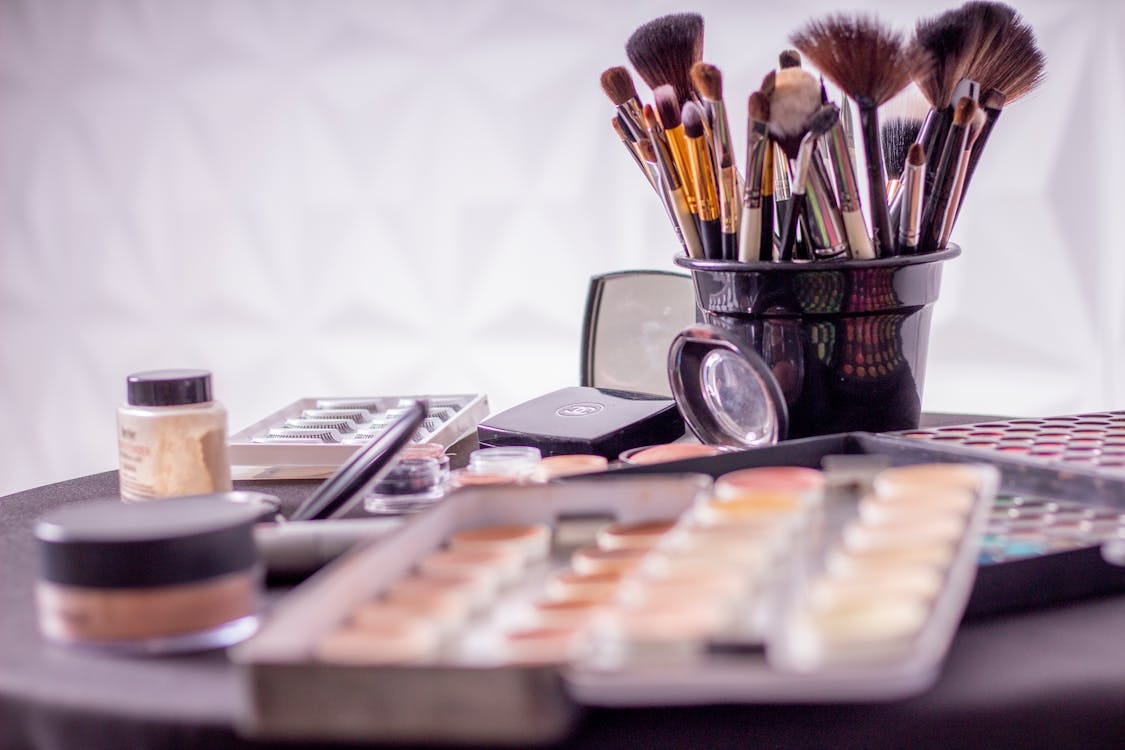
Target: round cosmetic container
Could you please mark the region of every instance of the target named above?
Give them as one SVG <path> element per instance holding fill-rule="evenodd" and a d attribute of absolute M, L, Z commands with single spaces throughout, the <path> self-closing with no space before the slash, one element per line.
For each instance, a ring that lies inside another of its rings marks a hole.
<path fill-rule="evenodd" d="M 227 414 L 225 408 L 212 397 L 211 373 L 204 370 L 159 370 L 131 374 L 127 380 L 127 403 L 118 409 L 118 434 L 120 493 L 123 500 L 136 501 L 157 498 L 206 494 L 232 490 L 231 477 L 226 440 Z"/>
<path fill-rule="evenodd" d="M 40 628 L 46 638 L 63 644 L 96 647 L 127 653 L 152 654 L 202 650 L 230 645 L 251 635 L 257 627 L 257 603 L 261 573 L 252 531 L 261 511 L 250 505 L 213 498 L 181 498 L 147 504 L 125 504 L 113 501 L 94 501 L 65 507 L 40 519 L 35 526 L 41 573 L 36 589 Z"/>

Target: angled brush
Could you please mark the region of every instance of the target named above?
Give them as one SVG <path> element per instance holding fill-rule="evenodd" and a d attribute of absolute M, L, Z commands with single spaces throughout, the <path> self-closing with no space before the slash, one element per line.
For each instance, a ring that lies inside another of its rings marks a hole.
<path fill-rule="evenodd" d="M 695 13 L 678 13 L 659 17 L 638 27 L 628 39 L 625 48 L 628 59 L 645 82 L 653 89 L 663 85 L 673 86 L 676 97 L 677 108 L 693 96 L 690 72 L 692 65 L 701 60 L 703 51 L 704 23 L 702 16 Z"/>

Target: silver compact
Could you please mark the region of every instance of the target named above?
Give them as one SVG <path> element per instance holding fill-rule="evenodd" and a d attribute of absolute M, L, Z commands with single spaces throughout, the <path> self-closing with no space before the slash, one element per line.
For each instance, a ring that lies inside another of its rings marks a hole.
<path fill-rule="evenodd" d="M 673 339 L 668 356 L 668 374 L 673 395 L 686 423 L 699 440 L 708 444 L 739 448 L 759 447 L 773 444 L 785 438 L 788 425 L 788 409 L 779 384 L 770 367 L 759 354 L 717 328 L 706 325 L 693 325 L 684 329 Z"/>

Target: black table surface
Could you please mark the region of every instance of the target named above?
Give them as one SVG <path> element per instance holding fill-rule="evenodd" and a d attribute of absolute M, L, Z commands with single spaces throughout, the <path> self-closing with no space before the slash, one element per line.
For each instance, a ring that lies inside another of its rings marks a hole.
<path fill-rule="evenodd" d="M 720 706 L 586 711 L 565 744 L 574 747 L 854 747 L 1125 748 L 1125 596 L 1113 596 L 962 624 L 936 686 L 918 697 L 880 705 L 792 706 Z M 44 643 L 37 629 L 33 599 L 35 560 L 31 527 L 37 516 L 67 503 L 117 494 L 117 473 L 107 472 L 0 497 L 0 748 L 159 748 L 163 747 L 240 748 L 265 746 L 236 734 L 234 720 L 247 709 L 236 673 L 221 652 L 170 658 L 125 659 L 54 647 Z M 279 495 L 290 509 L 310 492 L 315 482 L 255 483 L 252 487 Z"/>

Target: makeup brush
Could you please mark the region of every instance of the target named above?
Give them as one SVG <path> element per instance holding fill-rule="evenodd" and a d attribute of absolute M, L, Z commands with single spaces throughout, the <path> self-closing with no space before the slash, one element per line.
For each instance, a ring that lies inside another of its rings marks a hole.
<path fill-rule="evenodd" d="M 668 200 L 686 250 L 690 257 L 700 259 L 705 257 L 695 220 L 683 181 L 671 155 L 663 129 L 652 106 L 645 104 L 642 110 L 642 115 L 649 137 L 648 142 L 654 153 L 662 184 L 667 192 Z"/>
<path fill-rule="evenodd" d="M 901 192 L 904 207 L 902 211 L 897 232 L 897 245 L 901 253 L 914 254 L 917 250 L 920 237 L 925 173 L 925 152 L 921 143 L 911 143 L 908 148 L 901 180 Z"/>
<path fill-rule="evenodd" d="M 617 109 L 618 115 L 634 141 L 644 137 L 645 132 L 640 101 L 632 77 L 626 68 L 619 66 L 606 69 L 601 76 L 601 83 L 603 90 Z"/>
<path fill-rule="evenodd" d="M 662 164 L 654 142 L 647 137 L 639 140 L 637 144 L 639 153 L 644 160 L 655 167 L 660 193 L 677 237 L 686 254 L 693 258 L 704 258 L 695 224 L 682 189 L 682 184 L 675 172 L 667 170 L 667 162 Z"/>
<path fill-rule="evenodd" d="M 770 134 L 789 160 L 795 159 L 807 129 L 806 124 L 811 116 L 822 106 L 819 84 L 816 78 L 800 67 L 791 67 L 778 70 L 773 78 L 773 88 L 768 92 L 770 120 L 769 126 Z"/>
<path fill-rule="evenodd" d="M 869 205 L 874 233 L 874 248 L 877 256 L 894 254 L 894 239 L 891 233 L 886 196 L 886 182 L 879 137 L 878 108 L 904 88 L 910 81 L 902 35 L 879 23 L 875 18 L 860 15 L 850 16 L 841 14 L 810 22 L 791 37 L 792 43 L 825 75 L 856 103 L 859 115 L 868 179 Z"/>
<path fill-rule="evenodd" d="M 921 236 L 919 246 L 920 252 L 931 252 L 940 248 L 941 222 L 950 199 L 957 172 L 957 166 L 967 141 L 969 126 L 976 113 L 978 106 L 970 97 L 961 97 L 955 106 L 953 120 L 945 141 L 936 170 L 932 188 L 926 191 L 921 228 Z"/>
<path fill-rule="evenodd" d="M 723 98 L 723 84 L 722 73 L 716 66 L 703 62 L 693 65 L 691 72 L 693 82 L 700 95 L 711 126 L 712 150 L 717 171 L 719 204 L 724 258 L 735 260 L 738 256 L 740 210 L 739 187 L 740 179 L 735 165 L 728 118 Z"/>
<path fill-rule="evenodd" d="M 1039 48 L 1033 31 L 1015 14 L 1005 34 L 993 50 L 994 54 L 979 61 L 979 77 L 983 91 L 981 103 L 986 115 L 986 120 L 973 148 L 966 173 L 962 199 L 996 121 L 1006 106 L 1022 98 L 1037 88 L 1045 78 L 1045 57 Z"/>
<path fill-rule="evenodd" d="M 779 55 L 778 61 L 780 69 L 784 69 L 802 66 L 802 59 L 800 54 L 797 50 L 791 49 L 781 51 Z"/>
<path fill-rule="evenodd" d="M 625 148 L 644 174 L 650 185 L 659 192 L 659 189 L 652 173 L 648 168 L 638 153 L 635 141 L 626 130 L 625 126 L 622 123 L 622 117 L 619 115 L 611 119 L 611 124 Z"/>
<path fill-rule="evenodd" d="M 828 153 L 828 161 L 831 166 L 839 202 L 839 210 L 852 257 L 860 259 L 874 259 L 876 255 L 870 239 L 862 210 L 859 186 L 852 154 L 842 122 L 837 121 L 826 134 L 821 143 L 821 148 Z"/>
<path fill-rule="evenodd" d="M 689 149 L 683 129 L 681 117 L 681 106 L 677 101 L 674 88 L 670 85 L 662 85 L 654 89 L 654 101 L 656 114 L 661 126 L 674 165 L 679 174 L 692 213 L 695 218 L 701 239 L 703 240 L 703 228 L 699 224 L 699 205 L 701 187 L 696 184 L 689 160 Z M 704 240 L 705 251 L 707 246 Z"/>
<path fill-rule="evenodd" d="M 653 89 L 665 85 L 671 85 L 675 92 L 677 108 L 693 96 L 690 68 L 703 57 L 704 22 L 701 15 L 694 13 L 678 13 L 659 17 L 638 27 L 626 42 L 625 50 L 630 62 L 645 82 Z"/>
<path fill-rule="evenodd" d="M 907 155 L 910 145 L 914 143 L 921 129 L 922 119 L 909 117 L 891 117 L 884 120 L 881 125 L 880 135 L 887 175 L 887 192 L 889 201 L 893 202 L 900 185 L 900 179 L 904 170 Z"/>
<path fill-rule="evenodd" d="M 937 248 L 946 248 L 958 214 L 967 178 L 968 167 L 973 148 L 981 132 L 986 121 L 986 114 L 979 106 L 975 111 L 973 117 L 968 126 L 968 130 L 963 147 L 956 165 L 953 183 L 938 234 Z"/>
<path fill-rule="evenodd" d="M 808 184 L 817 140 L 829 130 L 839 119 L 839 110 L 833 105 L 825 105 L 816 110 L 801 126 L 802 135 L 796 156 L 791 196 L 786 207 L 786 213 L 783 224 L 779 252 L 779 258 L 784 261 L 792 260 L 796 241 L 798 219 L 806 210 Z M 810 225 L 814 223 L 810 216 Z"/>
<path fill-rule="evenodd" d="M 720 208 L 715 179 L 703 124 L 703 110 L 694 102 L 688 101 L 682 107 L 682 127 L 687 145 L 687 153 L 693 181 L 697 189 L 697 214 L 705 258 L 735 260 L 735 255 L 727 256 L 720 217 Z"/>
<path fill-rule="evenodd" d="M 767 160 L 771 161 L 773 147 L 769 139 L 769 99 L 762 92 L 756 91 L 749 96 L 745 178 L 746 182 L 742 208 L 738 259 L 745 262 L 773 260 L 773 181 L 771 165 L 767 165 Z"/>

